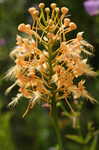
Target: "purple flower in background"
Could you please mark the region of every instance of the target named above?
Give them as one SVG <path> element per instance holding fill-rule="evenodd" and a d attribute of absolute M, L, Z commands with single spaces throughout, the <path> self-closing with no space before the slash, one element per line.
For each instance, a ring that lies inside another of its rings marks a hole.
<path fill-rule="evenodd" d="M 0 39 L 0 46 L 6 45 L 4 44 L 6 43 L 5 39 Z"/>
<path fill-rule="evenodd" d="M 92 16 L 97 15 L 99 14 L 99 0 L 87 0 L 84 2 L 84 6 L 87 13 Z"/>

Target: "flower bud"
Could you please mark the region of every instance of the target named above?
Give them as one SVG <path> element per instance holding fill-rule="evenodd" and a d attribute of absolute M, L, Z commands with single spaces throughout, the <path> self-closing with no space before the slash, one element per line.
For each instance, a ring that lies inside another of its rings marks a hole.
<path fill-rule="evenodd" d="M 59 8 L 57 6 L 55 9 L 56 12 L 59 12 Z"/>
<path fill-rule="evenodd" d="M 57 8 L 56 7 L 56 3 L 53 3 L 49 6 L 53 9 Z"/>
<path fill-rule="evenodd" d="M 64 21 L 64 25 L 65 27 L 69 26 L 70 22 L 70 19 L 69 18 L 65 18 Z"/>
<path fill-rule="evenodd" d="M 62 6 L 61 11 L 63 14 L 67 14 L 69 10 L 68 8 L 64 7 L 63 8 Z"/>
<path fill-rule="evenodd" d="M 77 35 L 77 39 L 79 40 L 83 40 L 83 36 L 82 38 L 83 34 L 83 32 L 78 32 Z"/>
<path fill-rule="evenodd" d="M 37 10 L 36 9 L 33 13 L 34 18 L 35 17 L 39 15 L 39 11 Z"/>
<path fill-rule="evenodd" d="M 50 10 L 47 6 L 47 8 L 45 8 L 45 12 L 48 13 L 50 12 Z"/>
<path fill-rule="evenodd" d="M 31 15 L 36 9 L 35 7 L 32 7 L 28 9 L 28 11 Z"/>
<path fill-rule="evenodd" d="M 45 4 L 44 3 L 40 3 L 39 6 L 39 8 L 44 8 L 45 6 Z"/>
<path fill-rule="evenodd" d="M 77 29 L 77 25 L 73 22 L 70 22 L 69 27 L 72 29 L 70 30 L 74 30 Z"/>
<path fill-rule="evenodd" d="M 19 32 L 20 31 L 24 31 L 25 28 L 25 24 L 23 23 L 22 25 L 21 23 L 18 27 Z"/>

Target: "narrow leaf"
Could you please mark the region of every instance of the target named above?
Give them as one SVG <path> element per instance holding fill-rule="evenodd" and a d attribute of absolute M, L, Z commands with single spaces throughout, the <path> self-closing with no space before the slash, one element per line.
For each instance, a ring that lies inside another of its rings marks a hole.
<path fill-rule="evenodd" d="M 65 137 L 75 142 L 82 144 L 84 144 L 84 140 L 81 136 L 71 135 L 66 135 Z"/>

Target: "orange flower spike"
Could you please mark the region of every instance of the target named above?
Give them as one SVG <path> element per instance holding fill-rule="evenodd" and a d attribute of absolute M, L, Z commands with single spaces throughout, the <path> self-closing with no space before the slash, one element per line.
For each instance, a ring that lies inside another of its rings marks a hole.
<path fill-rule="evenodd" d="M 83 36 L 83 32 L 77 33 L 76 37 L 70 40 L 66 40 L 67 35 L 66 34 L 76 29 L 77 29 L 77 25 L 73 22 L 66 16 L 70 10 L 65 7 L 59 9 L 56 5 L 56 3 L 52 3 L 49 8 L 45 8 L 45 3 L 40 3 L 39 5 L 40 11 L 33 7 L 28 9 L 28 11 L 31 15 L 33 20 L 33 24 L 32 26 L 28 24 L 26 25 L 23 23 L 18 26 L 18 30 L 27 34 L 24 39 L 22 36 L 17 35 L 16 40 L 17 45 L 11 53 L 11 57 L 15 60 L 15 66 L 8 75 L 12 76 L 13 75 L 16 80 L 16 83 L 19 87 L 19 98 L 20 95 L 30 99 L 30 101 L 25 114 L 38 102 L 43 100 L 49 104 L 54 102 L 50 99 L 54 96 L 56 105 L 58 100 L 66 99 L 72 94 L 74 98 L 78 98 L 82 96 L 90 100 L 94 100 L 85 89 L 83 81 L 78 82 L 75 84 L 74 80 L 85 74 L 86 75 L 95 76 L 96 74 L 92 69 L 87 63 L 87 59 L 85 57 L 83 58 L 82 52 L 91 55 L 91 52 L 85 49 L 87 47 L 91 49 L 93 48 L 89 43 L 84 40 Z M 62 96 L 59 95 L 62 91 Z M 55 87 L 52 86 L 54 82 Z M 12 105 L 15 102 L 11 102 Z"/>

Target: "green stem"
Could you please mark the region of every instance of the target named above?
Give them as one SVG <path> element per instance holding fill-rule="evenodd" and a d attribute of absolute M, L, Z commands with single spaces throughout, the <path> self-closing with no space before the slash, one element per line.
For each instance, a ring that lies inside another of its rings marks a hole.
<path fill-rule="evenodd" d="M 51 97 L 51 107 L 52 105 L 51 109 L 52 107 L 51 113 L 51 117 L 53 124 L 56 134 L 58 143 L 58 149 L 56 150 L 63 150 L 62 146 L 62 142 L 61 137 L 60 130 L 58 122 L 57 110 L 56 103 L 55 94 L 55 90 L 52 86 L 51 88 L 51 92 L 52 96 Z M 53 61 L 52 54 L 53 56 L 52 47 L 51 43 L 49 43 L 48 46 L 49 60 L 48 58 L 49 68 L 49 85 L 51 86 L 50 82 L 53 74 L 52 59 Z"/>
<path fill-rule="evenodd" d="M 51 115 L 54 128 L 56 133 L 58 144 L 58 149 L 56 150 L 63 150 L 62 141 L 61 137 L 60 130 L 58 122 L 57 111 L 55 99 L 54 95 L 52 98 L 52 114 Z"/>

